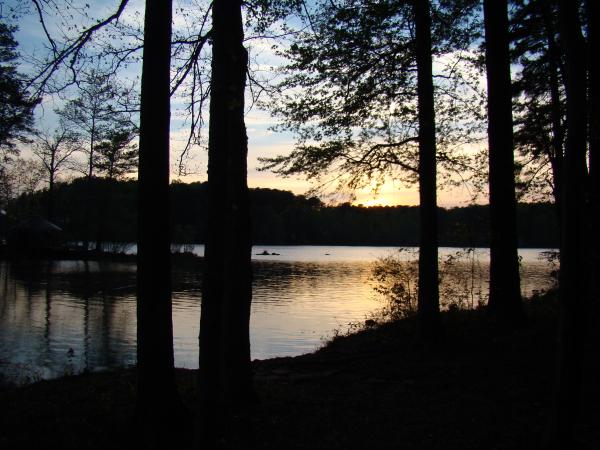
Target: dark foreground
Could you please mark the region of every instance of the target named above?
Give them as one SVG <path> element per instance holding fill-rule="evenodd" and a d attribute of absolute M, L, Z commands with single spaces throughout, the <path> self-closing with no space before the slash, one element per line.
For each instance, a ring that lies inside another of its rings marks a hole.
<path fill-rule="evenodd" d="M 450 312 L 445 314 L 446 337 L 438 350 L 430 351 L 412 345 L 413 324 L 410 320 L 369 329 L 354 335 L 337 338 L 322 350 L 310 355 L 254 362 L 255 383 L 260 402 L 237 416 L 239 429 L 247 430 L 242 434 L 233 433 L 223 448 L 291 449 L 540 449 L 548 433 L 556 357 L 556 308 L 552 296 L 531 301 L 528 306 L 529 322 L 517 331 L 500 331 L 479 312 Z M 0 449 L 135 449 L 132 417 L 134 410 L 135 378 L 134 369 L 117 372 L 84 375 L 43 382 L 20 388 L 0 390 Z M 597 357 L 598 329 L 590 335 L 583 400 L 583 415 L 577 434 L 584 449 L 600 449 L 600 364 Z M 194 409 L 195 375 L 193 371 L 177 370 L 180 391 L 190 410 Z M 191 440 L 191 432 L 182 430 L 178 440 Z"/>

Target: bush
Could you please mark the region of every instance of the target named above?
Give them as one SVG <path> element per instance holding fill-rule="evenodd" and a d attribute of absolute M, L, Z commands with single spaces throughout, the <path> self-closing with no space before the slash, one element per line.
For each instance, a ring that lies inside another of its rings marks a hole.
<path fill-rule="evenodd" d="M 395 321 L 416 314 L 418 303 L 418 250 L 402 248 L 395 253 L 380 259 L 375 263 L 372 269 L 372 278 L 375 282 L 374 289 L 386 304 L 376 315 L 380 321 Z M 474 309 L 487 304 L 488 296 L 487 288 L 488 276 L 487 266 L 480 261 L 474 248 L 466 248 L 457 251 L 445 257 L 440 257 L 439 266 L 439 281 L 440 305 L 443 310 L 454 308 L 461 309 Z"/>

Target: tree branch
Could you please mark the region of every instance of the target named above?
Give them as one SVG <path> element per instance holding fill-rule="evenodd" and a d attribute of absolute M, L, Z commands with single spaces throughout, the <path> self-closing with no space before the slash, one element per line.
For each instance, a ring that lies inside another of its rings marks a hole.
<path fill-rule="evenodd" d="M 87 28 L 61 50 L 58 50 L 57 45 L 48 32 L 43 14 L 43 10 L 40 6 L 37 0 L 32 0 L 36 6 L 42 26 L 53 49 L 53 57 L 45 65 L 36 76 L 29 80 L 26 86 L 28 88 L 38 84 L 34 91 L 34 97 L 41 97 L 48 82 L 61 65 L 67 61 L 68 67 L 72 72 L 74 77 L 76 77 L 75 63 L 85 45 L 92 37 L 96 32 L 112 22 L 119 19 L 123 12 L 129 0 L 121 0 L 120 4 L 115 12 L 105 19 Z"/>

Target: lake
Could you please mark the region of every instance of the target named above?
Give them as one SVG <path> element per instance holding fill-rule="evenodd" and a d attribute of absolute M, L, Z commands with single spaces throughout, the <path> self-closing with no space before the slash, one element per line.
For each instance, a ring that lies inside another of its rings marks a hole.
<path fill-rule="evenodd" d="M 0 375 L 13 382 L 23 383 L 89 370 L 96 370 L 133 365 L 136 360 L 135 263 L 66 261 L 14 262 L 0 261 Z M 388 247 L 303 246 L 256 246 L 253 250 L 254 281 L 251 326 L 252 359 L 297 355 L 315 350 L 337 330 L 345 331 L 350 323 L 361 322 L 384 304 L 373 290 L 372 267 L 376 259 L 397 253 L 397 249 Z M 198 359 L 197 340 L 199 329 L 201 275 L 197 266 L 187 264 L 173 267 L 173 312 L 175 363 L 177 367 L 196 368 Z M 519 250 L 522 261 L 522 288 L 525 295 L 551 287 L 553 282 L 549 274 L 554 267 L 542 257 L 540 249 Z M 475 256 L 479 269 L 486 271 L 490 253 L 485 249 L 475 249 Z M 441 248 L 440 253 L 442 261 L 458 249 Z M 401 253 L 403 259 L 415 258 L 414 251 Z M 186 248 L 201 256 L 204 247 Z M 476 283 L 486 284 L 483 274 Z"/>

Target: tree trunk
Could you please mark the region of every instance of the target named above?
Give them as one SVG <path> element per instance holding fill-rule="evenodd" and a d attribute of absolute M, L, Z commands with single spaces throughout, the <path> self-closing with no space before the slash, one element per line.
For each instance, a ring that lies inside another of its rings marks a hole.
<path fill-rule="evenodd" d="M 561 66 L 561 54 L 556 41 L 556 32 L 554 24 L 554 20 L 550 6 L 547 2 L 543 1 L 540 4 L 546 35 L 549 72 L 550 99 L 551 105 L 552 139 L 552 152 L 549 156 L 552 169 L 553 181 L 553 193 L 559 224 L 561 221 L 560 215 L 561 207 L 561 182 L 564 153 L 564 141 L 565 127 L 563 121 L 563 107 L 561 103 L 560 92 L 559 69 Z"/>
<path fill-rule="evenodd" d="M 96 206 L 98 213 L 96 235 L 96 240 L 95 251 L 99 253 L 103 252 L 103 244 L 106 234 L 107 224 L 111 222 L 107 219 L 110 215 L 109 208 L 112 202 L 112 193 L 114 185 L 113 180 L 109 178 L 103 179 L 97 184 Z"/>
<path fill-rule="evenodd" d="M 57 172 L 55 163 L 56 157 L 56 153 L 58 149 L 58 144 L 51 151 L 50 162 L 48 170 L 49 174 L 48 200 L 47 208 L 48 220 L 52 223 L 54 220 L 54 189 L 56 172 Z"/>
<path fill-rule="evenodd" d="M 439 338 L 440 330 L 439 296 L 438 275 L 438 240 L 436 182 L 436 142 L 434 100 L 432 69 L 430 0 L 414 0 L 415 29 L 416 39 L 416 55 L 418 78 L 419 154 L 420 237 L 419 250 L 419 279 L 418 306 L 419 336 L 422 341 L 436 342 Z"/>
<path fill-rule="evenodd" d="M 96 137 L 96 132 L 95 119 L 96 113 L 94 112 L 92 116 L 92 126 L 90 134 L 88 168 L 86 176 L 87 180 L 87 200 L 84 205 L 84 221 L 87 225 L 86 235 L 84 242 L 84 248 L 87 252 L 89 248 L 89 242 L 92 236 L 92 221 L 90 217 L 90 208 L 94 201 L 93 196 L 93 190 L 98 187 L 92 187 L 93 179 L 93 156 Z M 98 243 L 96 242 L 95 250 L 98 251 Z M 93 111 L 95 111 L 95 106 Z"/>
<path fill-rule="evenodd" d="M 247 138 L 244 120 L 244 100 L 248 55 L 243 43 L 242 1 L 214 0 L 213 5 L 213 22 L 212 33 L 213 43 L 209 137 L 207 236 L 205 250 L 205 270 L 203 283 L 200 333 L 199 394 L 200 405 L 199 426 L 201 444 L 210 445 L 217 438 L 225 438 L 225 433 L 220 431 L 232 409 L 247 402 L 252 394 L 252 380 L 250 362 L 249 326 L 251 299 L 251 237 L 248 188 L 247 183 Z"/>
<path fill-rule="evenodd" d="M 522 319 L 522 304 L 521 300 L 516 219 L 516 206 L 514 172 L 512 105 L 509 48 L 507 0 L 484 0 L 485 45 L 488 97 L 489 182 L 490 226 L 490 285 L 489 312 L 494 317 L 512 324 Z"/>
<path fill-rule="evenodd" d="M 155 448 L 170 448 L 172 441 L 168 427 L 175 420 L 174 411 L 179 404 L 174 379 L 174 368 L 171 293 L 169 215 L 169 168 L 170 76 L 171 4 L 169 0 L 153 0 L 146 2 L 141 95 L 139 154 L 137 308 L 137 351 L 138 375 L 137 414 L 142 426 L 142 441 L 145 446 Z"/>
<path fill-rule="evenodd" d="M 95 113 L 92 119 L 92 126 L 90 136 L 89 150 L 88 169 L 87 178 L 90 183 L 93 177 L 94 159 L 93 161 L 96 138 Z"/>
<path fill-rule="evenodd" d="M 588 23 L 588 54 L 589 118 L 589 149 L 590 197 L 591 217 L 593 221 L 590 228 L 597 233 L 591 233 L 592 241 L 592 258 L 591 265 L 592 275 L 591 296 L 596 299 L 600 297 L 600 237 L 597 232 L 600 228 L 600 182 L 598 173 L 600 161 L 600 93 L 600 82 L 599 71 L 596 65 L 591 63 L 596 58 L 600 51 L 598 32 L 599 22 L 599 8 L 598 1 L 587 1 Z"/>
<path fill-rule="evenodd" d="M 565 150 L 562 208 L 560 287 L 560 298 L 561 308 L 559 334 L 559 363 L 556 398 L 556 415 L 552 430 L 552 440 L 561 449 L 575 448 L 574 428 L 578 418 L 581 393 L 582 371 L 585 336 L 586 300 L 588 293 L 588 260 L 585 247 L 590 244 L 587 239 L 586 194 L 587 169 L 586 164 L 586 59 L 585 46 L 578 15 L 579 2 L 570 0 L 560 0 L 559 21 L 561 40 L 566 60 L 565 80 L 567 101 L 567 138 Z"/>
<path fill-rule="evenodd" d="M 50 222 L 54 222 L 54 196 L 55 176 L 55 172 L 51 169 L 49 172 L 49 176 L 48 195 L 47 199 L 48 199 L 47 209 L 48 219 Z"/>

